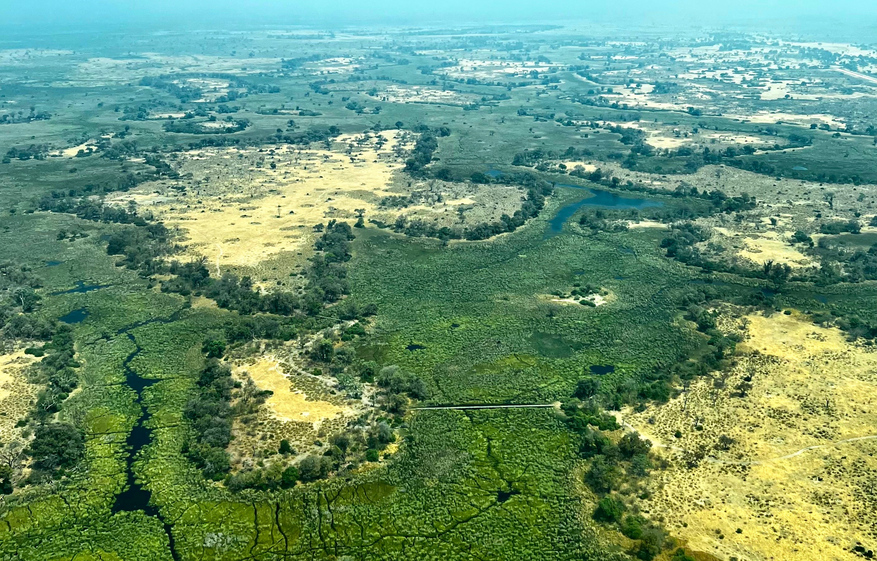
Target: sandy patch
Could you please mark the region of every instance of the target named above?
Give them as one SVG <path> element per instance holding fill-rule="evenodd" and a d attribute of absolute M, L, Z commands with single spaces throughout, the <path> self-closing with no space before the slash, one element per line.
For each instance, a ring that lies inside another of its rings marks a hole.
<path fill-rule="evenodd" d="M 382 100 L 397 103 L 439 103 L 457 105 L 462 105 L 475 102 L 479 99 L 477 96 L 461 94 L 459 92 L 421 86 L 403 86 L 389 85 L 382 96 Z"/>
<path fill-rule="evenodd" d="M 285 421 L 294 421 L 318 424 L 324 420 L 333 418 L 344 413 L 344 409 L 325 401 L 310 401 L 304 393 L 295 390 L 290 380 L 284 375 L 281 365 L 277 362 L 269 358 L 262 358 L 252 365 L 239 368 L 236 370 L 246 372 L 260 389 L 273 391 L 273 395 L 267 399 L 266 404 L 275 416 Z"/>
<path fill-rule="evenodd" d="M 15 426 L 18 420 L 26 417 L 30 410 L 40 388 L 27 382 L 26 369 L 40 359 L 36 357 L 25 354 L 23 349 L 10 354 L 0 356 L 0 441 L 7 443 L 18 437 L 20 432 Z"/>
<path fill-rule="evenodd" d="M 628 227 L 632 229 L 647 228 L 651 228 L 668 229 L 668 224 L 655 221 L 643 220 L 638 222 L 630 221 L 628 223 Z"/>
<path fill-rule="evenodd" d="M 595 307 L 602 306 L 615 300 L 615 296 L 612 292 L 605 294 L 593 294 L 580 298 L 571 297 L 569 298 L 560 298 L 553 296 L 545 296 L 543 297 L 554 303 L 566 305 L 573 304 L 580 306 L 583 306 L 582 301 L 588 301 L 593 303 Z"/>
<path fill-rule="evenodd" d="M 775 232 L 769 232 L 753 237 L 747 237 L 742 240 L 747 249 L 738 250 L 737 255 L 759 264 L 763 264 L 768 261 L 785 264 L 793 268 L 811 265 L 812 261 L 797 248 L 787 243 L 781 235 Z M 786 238 L 790 237 L 791 233 L 787 233 Z"/>
<path fill-rule="evenodd" d="M 10 354 L 4 355 L 0 355 L 0 400 L 3 400 L 10 396 L 12 389 L 9 384 L 22 378 L 24 369 L 38 360 L 37 357 L 26 354 L 23 349 Z"/>
<path fill-rule="evenodd" d="M 652 474 L 653 497 L 641 502 L 647 515 L 662 517 L 667 528 L 693 548 L 722 558 L 792 560 L 857 559 L 849 550 L 860 540 L 869 549 L 875 549 L 875 472 L 877 465 L 877 428 L 877 351 L 848 341 L 839 329 L 818 327 L 798 315 L 774 314 L 771 318 L 753 314 L 722 328 L 745 335 L 736 364 L 727 374 L 695 382 L 687 392 L 669 402 L 623 419 L 664 447 L 656 451 L 672 460 L 669 469 Z M 720 436 L 731 438 L 723 446 Z"/>
<path fill-rule="evenodd" d="M 585 172 L 588 173 L 595 171 L 597 168 L 597 166 L 593 164 L 580 161 L 576 161 L 567 160 L 559 163 L 565 164 L 567 170 L 571 171 L 580 168 Z"/>
<path fill-rule="evenodd" d="M 60 155 L 66 158 L 75 158 L 80 151 L 88 152 L 89 148 L 93 151 L 96 150 L 96 145 L 92 142 L 87 142 L 79 145 L 61 150 L 59 152 Z"/>

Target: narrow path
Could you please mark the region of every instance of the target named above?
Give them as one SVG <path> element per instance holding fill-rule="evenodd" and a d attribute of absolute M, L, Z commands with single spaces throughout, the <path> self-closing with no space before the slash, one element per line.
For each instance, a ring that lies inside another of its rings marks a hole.
<path fill-rule="evenodd" d="M 833 70 L 837 71 L 851 77 L 858 78 L 858 79 L 874 83 L 877 83 L 877 78 L 857 72 L 849 70 L 845 68 L 839 67 L 833 67 Z"/>
<path fill-rule="evenodd" d="M 559 407 L 560 403 L 558 402 L 548 404 L 519 404 L 497 405 L 459 405 L 437 406 L 428 406 L 411 408 L 413 410 L 468 410 L 491 409 L 535 408 L 546 408 Z"/>
<path fill-rule="evenodd" d="M 709 459 L 712 463 L 736 465 L 757 465 L 769 462 L 794 458 L 808 451 L 835 446 L 840 444 L 858 441 L 877 439 L 877 435 L 866 436 L 851 438 L 838 441 L 822 445 L 816 445 L 804 448 L 787 455 L 763 460 L 758 460 L 747 462 L 725 462 L 711 458 Z"/>
<path fill-rule="evenodd" d="M 221 275 L 220 263 L 221 259 L 223 256 L 223 251 L 222 246 L 218 243 L 216 243 L 217 249 L 218 247 L 219 253 L 217 258 L 216 267 L 217 277 L 221 278 L 222 274 Z"/>
<path fill-rule="evenodd" d="M 809 451 L 836 446 L 845 443 L 860 441 L 877 439 L 877 435 L 865 435 L 867 436 L 855 437 L 841 440 L 825 444 L 809 446 L 783 456 L 768 458 L 760 460 L 742 461 L 724 461 L 711 456 L 707 456 L 703 459 L 710 463 L 720 465 L 737 465 L 744 466 L 765 464 L 771 462 L 789 459 L 799 456 Z M 651 441 L 654 447 L 666 449 L 678 452 L 686 452 L 687 450 L 680 447 L 664 444 L 649 435 L 646 435 L 640 432 L 632 425 L 619 419 L 619 423 L 624 427 L 637 432 L 643 437 Z"/>

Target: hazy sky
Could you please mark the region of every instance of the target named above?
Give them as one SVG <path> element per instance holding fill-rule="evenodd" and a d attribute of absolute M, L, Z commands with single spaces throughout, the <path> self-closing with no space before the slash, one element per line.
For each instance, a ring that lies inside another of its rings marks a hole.
<path fill-rule="evenodd" d="M 830 18 L 835 21 L 847 18 L 858 25 L 877 25 L 877 0 L 730 0 L 726 2 L 703 0 L 343 0 L 23 0 L 0 0 L 0 21 L 7 25 L 90 24 L 127 24 L 142 22 L 176 27 L 180 25 L 252 24 L 283 25 L 312 23 L 349 25 L 360 23 L 435 23 L 453 21 L 483 22 L 612 19 L 620 23 L 670 19 L 702 23 L 743 22 L 764 18 L 783 20 Z"/>

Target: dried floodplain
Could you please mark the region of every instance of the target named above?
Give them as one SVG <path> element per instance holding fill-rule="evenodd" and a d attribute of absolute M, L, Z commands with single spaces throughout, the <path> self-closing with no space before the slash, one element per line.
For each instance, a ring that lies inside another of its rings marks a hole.
<path fill-rule="evenodd" d="M 877 535 L 873 513 L 877 505 L 874 474 L 877 467 L 877 355 L 873 348 L 850 342 L 838 328 L 820 328 L 794 311 L 790 314 L 748 315 L 721 326 L 744 336 L 737 363 L 729 372 L 715 374 L 713 379 L 698 381 L 669 403 L 624 416 L 624 423 L 653 439 L 659 454 L 672 459 L 670 468 L 655 473 L 651 495 L 641 506 L 650 518 L 661 520 L 691 548 L 724 558 L 794 560 L 846 559 L 863 538 Z"/>
<path fill-rule="evenodd" d="M 0 355 L 0 439 L 4 442 L 11 442 L 21 437 L 21 426 L 16 426 L 19 419 L 26 415 L 28 410 L 34 405 L 39 387 L 28 382 L 27 369 L 33 365 L 37 359 L 31 355 L 25 354 L 24 348 L 8 354 Z"/>
<path fill-rule="evenodd" d="M 874 332 L 873 220 L 877 207 L 873 110 L 877 51 L 863 46 L 791 42 L 755 34 L 666 37 L 652 29 L 642 33 L 659 41 L 612 39 L 563 25 L 480 29 L 156 33 L 61 48 L 0 50 L 0 167 L 2 284 L 0 317 L 26 316 L 28 328 L 68 316 L 72 340 L 45 341 L 46 362 L 20 352 L 0 357 L 0 462 L 11 458 L 13 493 L 0 501 L 0 556 L 33 559 L 501 559 L 678 560 L 677 545 L 699 560 L 853 559 L 875 548 L 874 457 Z M 656 444 L 636 469 L 625 459 L 608 492 L 593 484 L 587 436 L 618 408 L 627 423 Z M 20 454 L 41 427 L 65 423 L 83 437 L 84 452 L 68 471 Z M 327 282 L 311 264 L 321 224 L 359 221 L 348 246 L 335 240 L 341 283 Z M 741 336 L 737 349 L 705 376 L 675 367 L 706 364 L 721 333 Z M 650 551 L 626 524 L 640 513 L 661 527 L 662 549 Z M 443 225 L 458 231 L 482 225 L 486 239 L 447 242 L 418 236 Z M 546 196 L 511 233 L 499 220 L 526 205 L 527 184 Z M 211 278 L 198 285 L 167 262 L 205 257 Z M 621 496 L 628 510 L 616 521 L 597 521 L 598 504 Z M 165 248 L 123 208 L 171 228 Z M 594 208 L 585 189 L 605 189 L 623 204 Z M 757 201 L 726 200 L 727 210 L 700 194 L 717 189 L 731 197 L 747 193 Z M 225 273 L 252 276 L 257 292 L 216 280 Z M 858 220 L 862 235 L 822 233 Z M 284 292 L 289 306 L 316 302 L 322 307 L 288 310 L 271 299 Z M 434 153 L 415 148 L 427 130 L 435 134 Z M 789 277 L 768 277 L 769 263 L 790 265 Z M 655 200 L 637 211 L 624 205 L 631 196 Z M 205 367 L 217 353 L 232 372 Z M 13 337 L 9 349 L 40 344 Z M 226 372 L 216 387 L 203 375 Z"/>
<path fill-rule="evenodd" d="M 512 214 L 521 206 L 521 187 L 412 179 L 400 171 L 417 135 L 389 129 L 378 134 L 350 135 L 336 139 L 329 149 L 284 147 L 206 149 L 181 153 L 174 163 L 182 179 L 146 183 L 135 191 L 110 197 L 111 202 L 125 206 L 130 200 L 168 225 L 176 227 L 183 233 L 182 242 L 191 258 L 205 257 L 216 275 L 229 268 L 258 278 L 288 282 L 288 269 L 303 266 L 312 254 L 313 243 L 318 235 L 313 227 L 336 219 L 353 223 L 360 217 L 391 226 L 399 216 L 422 220 L 436 226 L 464 227 Z M 392 198 L 405 200 L 402 204 L 384 203 Z"/>
<path fill-rule="evenodd" d="M 234 432 L 236 436 L 230 449 L 234 470 L 251 469 L 262 451 L 268 451 L 269 456 L 278 449 L 282 440 L 287 440 L 300 458 L 313 453 L 322 454 L 327 447 L 320 442 L 328 436 L 344 429 L 347 423 L 366 412 L 362 402 L 353 401 L 328 385 L 326 380 L 296 369 L 272 355 L 265 354 L 242 362 L 234 370 L 235 377 L 245 383 L 249 378 L 260 391 L 271 392 L 263 407 L 259 409 L 254 418 L 235 421 Z"/>

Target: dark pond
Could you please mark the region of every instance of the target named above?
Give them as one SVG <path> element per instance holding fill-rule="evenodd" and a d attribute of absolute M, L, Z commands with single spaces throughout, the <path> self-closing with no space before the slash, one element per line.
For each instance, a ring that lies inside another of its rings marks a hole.
<path fill-rule="evenodd" d="M 593 365 L 588 368 L 592 374 L 599 375 L 604 375 L 612 373 L 616 370 L 614 365 Z"/>
<path fill-rule="evenodd" d="M 808 168 L 807 168 L 803 166 L 794 166 L 792 169 L 795 171 L 808 171 Z"/>
<path fill-rule="evenodd" d="M 88 317 L 89 313 L 86 309 L 82 308 L 72 311 L 58 319 L 59 321 L 70 324 L 76 324 L 81 322 Z"/>
<path fill-rule="evenodd" d="M 664 206 L 661 202 L 648 199 L 631 198 L 618 195 L 605 191 L 585 188 L 578 186 L 566 184 L 557 184 L 557 187 L 563 187 L 588 190 L 593 196 L 567 205 L 560 209 L 555 216 L 551 219 L 549 229 L 546 233 L 546 237 L 553 237 L 561 232 L 564 224 L 581 208 L 587 206 L 618 209 L 640 209 Z"/>
<path fill-rule="evenodd" d="M 493 178 L 497 178 L 502 176 L 503 174 L 501 171 L 493 169 L 486 171 L 486 175 L 487 175 Z"/>
<path fill-rule="evenodd" d="M 518 490 L 504 491 L 501 490 L 497 492 L 497 500 L 500 504 L 508 501 L 511 497 L 520 493 Z"/>
<path fill-rule="evenodd" d="M 427 348 L 423 345 L 417 344 L 412 343 L 412 344 L 407 345 L 406 349 L 409 351 L 413 351 L 426 349 Z"/>
<path fill-rule="evenodd" d="M 52 260 L 54 261 L 47 261 L 45 264 L 46 267 L 54 267 L 63 264 L 63 261 L 56 261 Z"/>
<path fill-rule="evenodd" d="M 88 285 L 83 281 L 77 281 L 77 285 L 76 288 L 71 289 L 63 291 L 54 292 L 52 295 L 60 295 L 78 293 L 85 293 L 104 288 L 109 285 L 101 285 L 97 284 L 93 285 Z"/>

